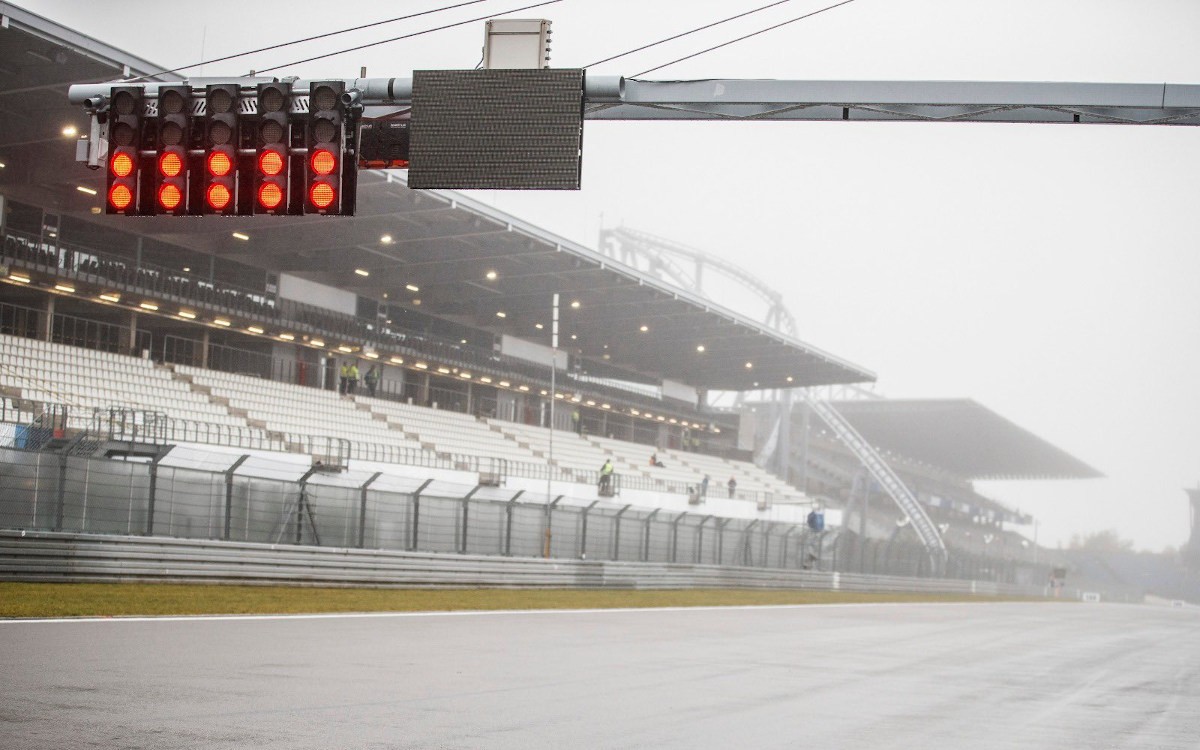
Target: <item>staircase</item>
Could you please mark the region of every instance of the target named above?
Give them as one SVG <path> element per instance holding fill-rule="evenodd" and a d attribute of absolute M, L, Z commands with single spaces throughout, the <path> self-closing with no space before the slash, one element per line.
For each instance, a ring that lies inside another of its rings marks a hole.
<path fill-rule="evenodd" d="M 910 520 L 916 533 L 928 552 L 936 570 L 941 571 L 946 559 L 946 548 L 938 530 L 916 498 L 875 450 L 829 402 L 818 399 L 802 389 L 803 397 L 810 408 L 821 418 L 856 457 Z"/>

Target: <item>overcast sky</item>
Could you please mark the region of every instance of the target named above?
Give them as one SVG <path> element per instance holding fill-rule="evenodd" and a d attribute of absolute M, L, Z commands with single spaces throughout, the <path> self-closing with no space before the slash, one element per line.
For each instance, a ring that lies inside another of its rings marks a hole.
<path fill-rule="evenodd" d="M 624 224 L 737 261 L 781 290 L 799 324 L 799 338 L 879 373 L 878 390 L 892 397 L 970 397 L 1102 470 L 1109 478 L 1085 482 L 983 482 L 980 491 L 1040 518 L 1040 542 L 1067 544 L 1072 534 L 1114 529 L 1144 550 L 1183 545 L 1190 529 L 1184 487 L 1200 483 L 1200 128 L 892 123 L 615 123 L 586 125 L 583 191 L 566 193 L 477 193 L 478 198 L 594 248 L 599 227 Z M 650 79 L 732 78 L 1085 81 L 1200 83 L 1200 3 L 1195 0 L 856 0 L 848 5 L 648 75 Z M 21 0 L 20 5 L 168 68 L 339 28 L 450 4 L 448 0 L 372 2 L 189 3 Z M 566 0 L 515 16 L 553 19 L 553 66 L 577 67 L 769 1 Z M 364 65 L 371 76 L 410 76 L 413 69 L 473 68 L 480 59 L 483 21 L 462 27 L 288 68 L 275 75 L 353 78 Z M 206 67 L 206 76 L 236 74 L 536 2 L 491 0 L 465 8 Z M 761 14 L 590 69 L 591 74 L 628 75 L 826 5 L 832 0 L 793 0 Z"/>

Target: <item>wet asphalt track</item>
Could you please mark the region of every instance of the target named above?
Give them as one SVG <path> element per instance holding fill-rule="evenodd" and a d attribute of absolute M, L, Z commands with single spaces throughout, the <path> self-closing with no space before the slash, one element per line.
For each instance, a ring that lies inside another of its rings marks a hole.
<path fill-rule="evenodd" d="M 0 748 L 474 748 L 535 750 L 543 748 L 1021 748 L 1200 748 L 1200 610 L 1081 604 L 967 604 L 963 605 L 862 605 L 818 607 L 255 619 L 233 618 L 0 623 Z"/>

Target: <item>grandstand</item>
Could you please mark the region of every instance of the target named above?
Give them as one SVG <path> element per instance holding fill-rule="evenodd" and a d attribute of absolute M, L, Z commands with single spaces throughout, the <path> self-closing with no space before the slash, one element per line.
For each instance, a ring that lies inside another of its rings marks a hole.
<path fill-rule="evenodd" d="M 108 217 L 92 192 L 98 179 L 72 161 L 74 150 L 51 136 L 79 114 L 63 102 L 20 114 L 0 108 L 0 131 L 25 147 L 0 151 L 0 442 L 11 447 L 0 470 L 37 508 L 0 508 L 0 524 L 63 529 L 71 462 L 112 456 L 153 461 L 144 489 L 136 478 L 103 501 L 129 503 L 104 532 L 155 532 L 156 466 L 198 471 L 211 463 L 222 468 L 196 480 L 197 501 L 174 489 L 168 533 L 247 541 L 316 541 L 385 545 L 424 550 L 417 522 L 420 492 L 432 481 L 452 481 L 469 489 L 440 510 L 458 525 L 428 546 L 432 551 L 585 556 L 602 517 L 612 559 L 809 566 L 872 572 L 931 572 L 898 533 L 906 519 L 881 502 L 859 526 L 861 540 L 838 543 L 840 530 L 809 536 L 801 524 L 814 504 L 852 512 L 858 471 L 847 451 L 818 432 L 799 464 L 778 476 L 755 464 L 739 411 L 712 406 L 707 394 L 871 382 L 874 373 L 713 302 L 452 191 L 412 191 L 396 173 L 364 172 L 359 176 L 357 215 L 352 219 L 313 217 L 180 221 L 171 217 Z M 0 45 L 2 87 L 65 92 L 69 81 L 104 80 L 159 67 L 16 8 Z M 1017 540 L 1002 555 L 975 528 L 946 528 L 959 560 L 955 574 L 1012 581 L 1041 577 L 1030 565 L 1017 574 Z M 971 493 L 951 467 L 917 472 L 926 506 L 987 507 L 989 521 L 1019 521 Z M 266 454 L 286 467 L 263 507 L 250 508 L 262 476 L 235 490 L 235 472 L 245 456 Z M 377 392 L 340 393 L 338 370 L 349 360 L 381 372 Z M 336 496 L 342 515 L 336 534 L 304 503 L 318 485 Z M 513 532 L 517 496 L 546 526 L 546 546 Z M 485 508 L 492 538 L 468 542 L 466 501 L 508 502 Z M 42 463 L 58 461 L 58 519 L 36 500 L 50 481 Z M 611 458 L 617 470 L 617 497 L 597 497 L 598 469 Z M 549 324 L 553 295 L 562 297 L 562 350 L 551 350 Z M 937 464 L 947 453 L 937 455 L 893 453 L 898 461 Z M 60 62 L 55 69 L 20 63 L 30 51 Z M 559 529 L 550 508 L 567 513 L 570 529 Z M 84 474 L 127 470 L 87 463 Z M 887 541 L 867 561 L 867 539 Z M 397 497 L 369 493 L 390 481 Z M 94 490 L 83 480 L 81 515 Z M 148 498 L 144 509 L 129 499 L 139 491 Z M 936 476 L 951 490 L 931 491 Z"/>

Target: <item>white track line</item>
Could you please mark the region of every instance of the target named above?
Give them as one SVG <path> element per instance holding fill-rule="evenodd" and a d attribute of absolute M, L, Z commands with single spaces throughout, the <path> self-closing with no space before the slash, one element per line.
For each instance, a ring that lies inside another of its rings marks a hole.
<path fill-rule="evenodd" d="M 0 626 L 16 624 L 77 623 L 183 622 L 260 621 L 393 618 L 462 617 L 524 615 L 564 615 L 653 612 L 733 611 L 790 610 L 795 609 L 912 606 L 967 606 L 1021 604 L 1026 602 L 982 602 L 879 602 L 823 603 L 787 605 L 754 605 L 647 607 L 573 609 L 488 610 L 423 611 L 401 612 L 363 612 L 251 615 L 200 615 L 124 616 L 45 618 L 22 618 L 0 619 Z"/>

